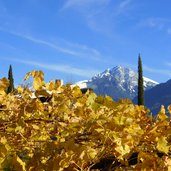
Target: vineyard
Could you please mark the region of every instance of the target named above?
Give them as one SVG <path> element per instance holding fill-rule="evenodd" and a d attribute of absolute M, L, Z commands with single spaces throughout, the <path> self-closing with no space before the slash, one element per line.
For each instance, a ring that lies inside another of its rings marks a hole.
<path fill-rule="evenodd" d="M 150 170 L 159 171 L 171 170 L 171 127 L 170 118 L 165 114 L 165 110 L 163 106 L 155 119 L 149 114 L 149 110 L 143 106 L 134 105 L 129 99 L 122 99 L 117 102 L 113 101 L 109 96 L 104 97 L 98 96 L 93 91 L 87 91 L 84 95 L 78 86 L 73 87 L 69 85 L 61 85 L 60 81 L 56 82 L 51 81 L 47 83 L 44 80 L 44 74 L 40 71 L 33 71 L 26 74 L 25 81 L 31 77 L 33 80 L 33 86 L 34 92 L 26 87 L 19 86 L 16 93 L 5 94 L 8 86 L 8 80 L 4 78 L 0 80 L 0 170 L 9 171 L 94 171 L 103 171 L 142 170 L 146 171 Z M 47 100 L 43 103 L 39 97 L 43 97 Z M 167 111 L 171 112 L 171 106 L 169 106 Z"/>

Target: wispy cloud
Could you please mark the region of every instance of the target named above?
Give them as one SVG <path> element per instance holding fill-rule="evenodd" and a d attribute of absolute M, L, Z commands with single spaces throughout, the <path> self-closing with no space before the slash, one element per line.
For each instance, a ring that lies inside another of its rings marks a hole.
<path fill-rule="evenodd" d="M 166 67 L 167 66 L 171 66 L 171 62 L 165 62 Z"/>
<path fill-rule="evenodd" d="M 156 69 L 155 67 L 155 69 L 148 66 L 143 65 L 145 66 L 143 66 L 144 71 L 147 71 L 153 73 L 160 74 L 164 75 L 171 76 L 171 70 L 163 69 Z M 170 65 L 171 67 L 171 64 Z"/>
<path fill-rule="evenodd" d="M 120 8 L 124 8 L 128 6 L 130 4 L 131 0 L 124 0 L 119 4 Z"/>
<path fill-rule="evenodd" d="M 77 75 L 78 76 L 82 76 L 87 78 L 91 78 L 94 75 L 100 72 L 98 71 L 100 70 L 96 70 L 88 68 L 84 69 L 76 67 L 70 65 L 60 64 L 51 64 L 38 62 L 31 60 L 26 60 L 28 59 L 24 60 L 15 58 L 0 58 L 3 60 L 13 61 L 14 62 L 35 67 L 40 67 L 40 68 L 48 70 L 53 71 L 69 74 Z"/>
<path fill-rule="evenodd" d="M 64 7 L 63 5 L 62 10 L 63 10 L 71 8 L 78 8 L 76 9 L 85 8 L 97 7 L 108 4 L 110 1 L 111 0 L 67 0 L 65 4 L 64 2 Z"/>
<path fill-rule="evenodd" d="M 34 37 L 29 35 L 23 34 L 16 32 L 3 29 L 5 28 L 0 28 L 0 32 L 1 31 L 7 32 L 11 34 L 27 40 L 30 41 L 34 42 L 34 43 L 43 45 L 56 50 L 63 53 L 74 56 L 81 58 L 89 58 L 89 60 L 102 61 L 103 61 L 102 57 L 103 57 L 101 53 L 97 50 L 93 48 L 88 47 L 88 46 L 76 43 L 72 43 L 64 40 L 60 40 L 59 38 L 59 43 L 56 43 L 49 41 L 37 38 Z"/>
<path fill-rule="evenodd" d="M 101 33 L 108 33 L 109 31 L 109 29 L 106 32 L 106 28 L 109 28 L 107 23 L 109 23 L 108 21 L 110 17 L 108 16 L 110 15 L 109 8 L 108 8 L 112 1 L 113 0 L 67 0 L 61 10 L 63 12 L 70 10 L 74 10 L 76 11 L 82 16 L 86 23 L 88 27 L 89 28 L 93 31 Z"/>
<path fill-rule="evenodd" d="M 171 35 L 171 28 L 168 28 L 167 31 L 168 34 Z"/>
<path fill-rule="evenodd" d="M 153 18 L 147 18 L 143 20 L 138 23 L 138 27 L 146 27 L 156 29 L 162 31 L 160 30 L 167 31 L 169 34 L 169 28 L 168 28 L 171 22 L 171 20 L 166 18 L 155 18 L 151 17 Z"/>
<path fill-rule="evenodd" d="M 130 7 L 130 6 L 132 2 L 132 0 L 123 0 L 117 5 L 115 15 L 119 15 L 126 12 Z"/>
<path fill-rule="evenodd" d="M 2 42 L 0 42 L 0 47 L 4 47 L 12 50 L 16 50 L 17 48 L 15 46 Z"/>
<path fill-rule="evenodd" d="M 70 46 L 70 48 L 75 50 L 79 49 L 85 52 L 86 53 L 88 53 L 94 55 L 94 58 L 98 59 L 97 60 L 102 57 L 102 55 L 97 49 L 91 48 L 86 45 L 84 45 L 76 43 L 72 43 L 64 40 L 64 41 L 69 48 Z"/>
<path fill-rule="evenodd" d="M 111 38 L 112 37 L 118 37 L 118 31 L 116 34 L 115 29 L 117 26 L 117 22 L 121 19 L 117 17 L 119 17 L 123 14 L 127 14 L 130 10 L 134 9 L 134 6 L 132 5 L 133 0 L 121 0 L 118 2 L 110 0 L 67 0 L 64 4 L 61 11 L 66 11 L 72 9 L 72 10 L 76 10 L 82 16 L 86 23 L 89 28 L 93 31 L 97 33 L 99 33 Z"/>
<path fill-rule="evenodd" d="M 7 8 L 4 6 L 3 2 L 0 2 L 0 17 L 3 17 L 4 14 L 5 16 L 7 12 Z"/>
<path fill-rule="evenodd" d="M 165 62 L 165 65 L 171 67 L 171 62 Z"/>

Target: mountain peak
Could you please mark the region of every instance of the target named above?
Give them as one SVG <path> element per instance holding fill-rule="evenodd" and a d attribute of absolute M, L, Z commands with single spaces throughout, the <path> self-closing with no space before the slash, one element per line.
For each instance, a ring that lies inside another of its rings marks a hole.
<path fill-rule="evenodd" d="M 100 73 L 95 75 L 92 79 L 96 79 L 105 77 L 109 77 L 115 74 L 116 75 L 117 74 L 118 75 L 126 71 L 125 70 L 129 71 L 127 70 L 131 70 L 120 65 L 117 66 L 113 67 L 114 68 L 109 68 Z"/>
<path fill-rule="evenodd" d="M 96 75 L 90 80 L 88 81 L 82 81 L 75 84 L 79 86 L 82 88 L 92 88 L 98 96 L 99 95 L 107 95 L 111 96 L 114 100 L 117 100 L 121 98 L 128 98 L 132 99 L 137 95 L 138 79 L 138 73 L 131 69 L 132 68 L 127 68 L 120 65 L 119 65 L 109 69 L 109 68 L 104 71 L 103 72 Z M 150 79 L 146 77 L 144 77 L 144 89 L 147 90 L 153 87 L 157 84 L 159 84 L 157 82 Z"/>

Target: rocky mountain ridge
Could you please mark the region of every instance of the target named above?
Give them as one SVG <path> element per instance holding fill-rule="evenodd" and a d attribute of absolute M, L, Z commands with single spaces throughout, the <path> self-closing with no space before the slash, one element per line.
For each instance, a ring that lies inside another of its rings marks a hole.
<path fill-rule="evenodd" d="M 89 88 L 93 89 L 96 94 L 99 95 L 107 95 L 111 96 L 114 100 L 117 100 L 121 98 L 127 98 L 132 99 L 137 96 L 138 80 L 138 73 L 133 70 L 130 68 L 128 68 L 120 66 L 117 66 L 111 69 L 107 69 L 101 73 L 98 74 L 93 77 L 89 80 L 85 80 L 75 83 L 75 85 L 77 85 L 81 88 Z M 148 90 L 152 88 L 158 84 L 157 82 L 146 77 L 144 77 L 144 90 Z"/>

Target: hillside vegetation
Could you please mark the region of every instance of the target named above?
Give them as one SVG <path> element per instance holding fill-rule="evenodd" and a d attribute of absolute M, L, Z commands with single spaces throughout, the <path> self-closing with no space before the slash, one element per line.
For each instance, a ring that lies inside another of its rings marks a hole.
<path fill-rule="evenodd" d="M 18 94 L 6 94 L 6 90 L 8 86 L 8 80 L 4 78 L 0 80 L 0 169 L 7 171 L 73 171 L 78 170 L 82 171 L 95 170 L 152 170 L 156 171 L 167 170 L 171 170 L 171 158 L 170 154 L 171 140 L 171 136 L 170 117 L 166 116 L 164 107 L 162 107 L 158 115 L 155 119 L 148 115 L 149 111 L 143 106 L 134 105 L 129 99 L 122 99 L 117 102 L 113 101 L 111 97 L 98 96 L 94 93 L 88 91 L 83 95 L 78 86 L 72 87 L 68 85 L 61 86 L 59 82 L 54 83 L 54 81 L 45 84 L 42 71 L 32 71 L 26 75 L 25 80 L 33 76 L 33 85 L 35 98 L 32 97 L 32 91 L 26 87 L 17 87 Z M 48 99 L 45 103 L 40 101 L 40 95 Z M 168 109 L 171 113 L 171 108 L 169 105 Z"/>

